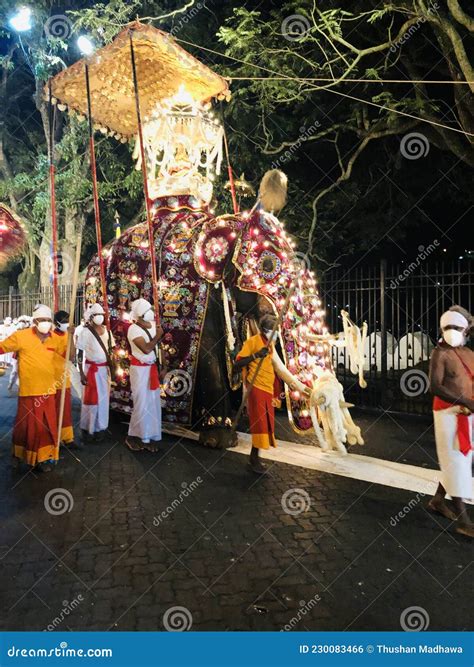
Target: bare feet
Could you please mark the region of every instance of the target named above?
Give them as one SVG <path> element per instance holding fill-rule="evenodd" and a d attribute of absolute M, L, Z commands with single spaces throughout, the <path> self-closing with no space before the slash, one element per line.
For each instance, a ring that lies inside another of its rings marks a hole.
<path fill-rule="evenodd" d="M 455 531 L 459 534 L 461 534 L 472 539 L 473 537 L 474 539 L 474 524 L 466 524 L 458 523 L 456 526 Z"/>
<path fill-rule="evenodd" d="M 135 452 L 144 450 L 144 447 L 140 439 L 130 436 L 126 438 L 125 443 L 130 450 Z"/>
<path fill-rule="evenodd" d="M 440 514 L 451 521 L 456 521 L 458 517 L 455 512 L 448 507 L 444 500 L 439 500 L 432 498 L 429 502 L 427 506 L 428 510 L 434 513 Z"/>

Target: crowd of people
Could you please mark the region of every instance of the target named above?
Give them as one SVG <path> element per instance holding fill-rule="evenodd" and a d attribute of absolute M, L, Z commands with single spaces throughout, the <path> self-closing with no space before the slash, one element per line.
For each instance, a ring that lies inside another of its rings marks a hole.
<path fill-rule="evenodd" d="M 18 383 L 18 410 L 12 434 L 12 453 L 15 466 L 22 462 L 48 472 L 58 460 L 60 445 L 73 448 L 104 440 L 108 426 L 110 386 L 114 376 L 113 352 L 115 340 L 105 321 L 105 313 L 100 303 L 93 303 L 86 311 L 83 322 L 75 329 L 69 323 L 69 314 L 62 310 L 53 315 L 49 306 L 37 305 L 31 317 L 21 316 L 16 322 L 6 317 L 0 332 L 0 362 L 11 367 L 9 386 Z M 441 337 L 430 361 L 430 375 L 437 454 L 441 470 L 441 479 L 435 495 L 427 505 L 430 510 L 456 522 L 456 531 L 474 538 L 474 527 L 469 518 L 464 499 L 472 497 L 472 438 L 474 403 L 474 352 L 467 346 L 473 323 L 469 311 L 454 305 L 440 319 Z M 153 307 L 146 299 L 141 298 L 131 303 L 130 324 L 127 335 L 130 348 L 130 381 L 133 404 L 126 443 L 131 451 L 155 451 L 161 438 L 161 396 L 157 349 L 164 332 L 156 323 Z M 264 315 L 259 324 L 259 332 L 245 341 L 234 362 L 235 370 L 243 373 L 252 441 L 249 465 L 253 472 L 265 475 L 266 469 L 259 456 L 260 451 L 276 445 L 274 434 L 274 410 L 280 394 L 275 388 L 278 377 L 291 384 L 291 378 L 274 350 L 278 322 L 274 316 Z M 76 361 L 83 387 L 80 418 L 81 440 L 75 439 L 72 420 L 71 371 L 66 357 Z M 452 507 L 445 501 L 448 494 L 452 500 Z"/>

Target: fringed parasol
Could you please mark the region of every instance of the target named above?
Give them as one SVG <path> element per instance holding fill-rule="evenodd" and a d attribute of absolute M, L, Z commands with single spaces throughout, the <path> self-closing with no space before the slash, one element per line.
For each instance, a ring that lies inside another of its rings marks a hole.
<path fill-rule="evenodd" d="M 127 139 L 137 134 L 138 128 L 133 77 L 130 62 L 130 33 L 133 38 L 137 79 L 139 84 L 141 113 L 143 118 L 148 117 L 159 102 L 176 94 L 182 84 L 197 102 L 203 102 L 213 98 L 222 99 L 229 98 L 230 93 L 227 81 L 191 55 L 176 43 L 172 36 L 151 26 L 135 21 L 122 30 L 112 42 L 87 58 L 88 65 L 94 127 L 105 133 L 111 133 L 119 139 Z M 58 74 L 51 81 L 53 100 L 63 110 L 68 109 L 86 117 L 88 112 L 86 84 L 84 77 L 84 60 L 82 59 Z M 45 87 L 45 97 L 49 97 L 49 90 Z"/>
<path fill-rule="evenodd" d="M 0 203 L 0 268 L 3 268 L 9 260 L 20 254 L 26 242 L 26 233 L 23 224 L 20 219 L 7 205 Z"/>

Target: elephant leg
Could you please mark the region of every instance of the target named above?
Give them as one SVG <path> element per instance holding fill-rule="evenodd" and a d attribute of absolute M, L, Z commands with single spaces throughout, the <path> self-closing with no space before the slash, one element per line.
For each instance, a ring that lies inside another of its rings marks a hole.
<path fill-rule="evenodd" d="M 194 430 L 200 431 L 199 442 L 205 446 L 220 449 L 232 446 L 233 436 L 231 430 L 232 419 L 231 406 L 231 391 L 227 374 L 225 343 L 225 326 L 220 291 L 210 288 L 208 307 L 201 337 L 193 399 L 193 416 Z"/>

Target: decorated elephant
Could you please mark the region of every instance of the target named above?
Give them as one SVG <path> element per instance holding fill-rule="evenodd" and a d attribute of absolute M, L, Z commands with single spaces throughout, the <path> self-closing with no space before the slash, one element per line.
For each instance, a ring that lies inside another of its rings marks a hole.
<path fill-rule="evenodd" d="M 260 205 L 250 212 L 214 217 L 204 201 L 192 194 L 158 196 L 153 202 L 153 221 L 158 280 L 159 310 L 164 336 L 162 343 L 163 420 L 165 427 L 183 427 L 199 432 L 201 441 L 210 447 L 230 447 L 236 439 L 231 427 L 240 381 L 233 371 L 233 359 L 243 340 L 254 329 L 256 320 L 265 312 L 279 313 L 287 305 L 280 327 L 279 340 L 282 356 L 290 372 L 310 387 L 316 377 L 316 369 L 329 367 L 327 344 L 310 341 L 306 336 L 324 332 L 323 313 L 313 274 L 305 267 L 280 221 Z M 104 249 L 107 283 L 107 296 L 113 332 L 118 345 L 116 382 L 111 395 L 111 408 L 128 413 L 132 410 L 128 377 L 129 351 L 126 334 L 129 324 L 128 313 L 131 301 L 140 297 L 153 301 L 147 227 L 143 223 L 127 229 L 120 238 L 108 244 Z M 308 402 L 298 390 L 290 392 L 287 386 L 285 392 L 290 422 L 297 431 L 305 432 L 312 428 Z M 90 263 L 86 278 L 86 301 L 101 300 L 98 257 Z"/>

